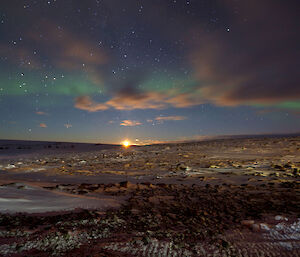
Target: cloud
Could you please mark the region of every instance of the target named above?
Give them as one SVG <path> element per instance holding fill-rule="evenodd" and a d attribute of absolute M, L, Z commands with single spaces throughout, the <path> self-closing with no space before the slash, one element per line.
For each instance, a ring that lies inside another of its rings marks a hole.
<path fill-rule="evenodd" d="M 34 112 L 38 115 L 47 115 L 47 113 L 40 111 Z"/>
<path fill-rule="evenodd" d="M 120 124 L 120 126 L 137 126 L 142 125 L 142 123 L 138 121 L 130 120 L 123 120 Z"/>
<path fill-rule="evenodd" d="M 3 59 L 5 58 L 6 59 L 10 62 L 23 68 L 29 69 L 29 70 L 41 68 L 41 63 L 39 59 L 34 55 L 34 51 L 29 48 L 23 46 L 15 45 L 2 44 L 4 43 L 0 44 L 0 53 Z"/>
<path fill-rule="evenodd" d="M 155 120 L 160 121 L 179 121 L 187 119 L 187 117 L 183 116 L 159 116 L 155 118 Z"/>
<path fill-rule="evenodd" d="M 108 58 L 104 51 L 95 44 L 88 40 L 78 36 L 65 28 L 63 29 L 51 22 L 41 22 L 40 27 L 48 33 L 42 37 L 35 33 L 30 33 L 29 35 L 32 40 L 51 53 L 50 57 L 54 63 L 62 68 L 72 70 L 77 69 L 81 69 L 84 67 L 89 67 L 92 69 L 96 69 L 98 65 L 102 65 L 106 63 Z"/>
<path fill-rule="evenodd" d="M 40 122 L 39 127 L 43 128 L 47 128 L 47 125 L 45 123 L 41 123 Z"/>
<path fill-rule="evenodd" d="M 209 34 L 196 28 L 193 35 L 192 49 L 189 58 L 194 69 L 194 75 L 199 82 L 198 88 L 203 101 L 223 106 L 251 105 L 262 104 L 273 104 L 300 99 L 300 74 L 298 68 L 300 64 L 298 52 L 300 51 L 299 35 L 296 30 L 300 25 L 298 15 L 292 4 L 282 4 L 282 2 L 265 0 L 266 1 L 245 1 L 226 4 L 227 10 L 232 18 L 229 32 L 225 28 Z M 238 10 L 239 16 L 233 13 L 233 9 Z M 265 13 L 268 13 L 268 19 L 266 19 Z"/>
<path fill-rule="evenodd" d="M 139 139 L 139 141 L 135 141 L 137 142 L 134 144 L 139 145 L 146 145 L 159 144 L 170 143 L 170 141 L 161 140 L 149 139 Z"/>
<path fill-rule="evenodd" d="M 107 110 L 109 108 L 113 108 L 117 110 L 123 110 L 146 109 L 165 109 L 170 107 L 181 108 L 185 108 L 193 106 L 202 104 L 203 103 L 199 96 L 193 92 L 185 93 L 179 93 L 173 90 L 171 90 L 164 92 L 157 92 L 151 91 L 143 92 L 137 91 L 133 89 L 129 90 L 129 88 L 127 91 L 123 90 L 117 93 L 107 101 L 103 103 L 97 103 L 92 100 L 89 96 L 82 96 L 75 99 L 75 107 L 79 109 L 86 110 L 92 112 L 103 110 Z"/>
<path fill-rule="evenodd" d="M 79 109 L 84 110 L 91 112 L 94 112 L 102 110 L 106 110 L 110 107 L 105 104 L 97 103 L 92 100 L 89 96 L 82 96 L 75 99 L 75 107 Z"/>
<path fill-rule="evenodd" d="M 92 75 L 91 76 L 97 77 L 96 73 L 99 73 L 99 66 L 100 66 L 108 62 L 108 58 L 104 50 L 100 49 L 95 43 L 77 36 L 66 29 L 61 29 L 53 23 L 49 22 L 41 22 L 39 26 L 41 30 L 48 32 L 42 36 L 39 34 L 28 31 L 27 34 L 27 41 L 20 46 L 16 42 L 16 45 L 6 44 L 0 44 L 0 51 L 1 55 L 5 55 L 9 59 L 17 64 L 23 63 L 28 68 L 41 68 L 42 61 L 39 61 L 40 54 L 46 54 L 50 61 L 58 67 L 69 70 L 84 70 Z M 38 44 L 40 50 L 37 54 L 33 46 Z"/>
<path fill-rule="evenodd" d="M 72 124 L 66 123 L 68 124 L 64 124 L 64 127 L 68 128 L 67 129 L 72 127 Z"/>
<path fill-rule="evenodd" d="M 66 27 L 62 28 L 53 22 L 48 20 L 40 20 L 38 26 L 41 33 L 32 32 L 32 30 L 24 31 L 24 38 L 21 43 L 17 40 L 15 44 L 7 43 L 0 43 L 0 54 L 9 61 L 19 66 L 21 66 L 27 69 L 42 69 L 44 66 L 44 61 L 46 57 L 48 63 L 57 68 L 69 71 L 76 71 L 85 73 L 91 82 L 96 85 L 103 85 L 103 78 L 102 71 L 109 58 L 104 49 L 99 47 L 97 43 L 86 37 L 74 33 Z"/>
<path fill-rule="evenodd" d="M 299 109 L 292 109 L 276 107 L 270 107 L 268 108 L 260 109 L 256 111 L 256 114 L 259 115 L 263 116 L 264 115 L 274 114 L 278 115 L 279 114 L 287 116 L 293 116 L 298 118 L 300 117 L 300 113 Z"/>
<path fill-rule="evenodd" d="M 126 84 L 122 90 L 117 91 L 113 84 L 110 88 L 111 96 L 109 100 L 99 104 L 95 102 L 87 109 L 91 111 L 105 110 L 111 108 L 118 110 L 152 109 L 181 108 L 191 107 L 205 103 L 221 106 L 260 105 L 273 105 L 291 101 L 296 101 L 300 99 L 300 74 L 298 70 L 299 64 L 300 40 L 298 30 L 300 26 L 297 10 L 298 2 L 294 0 L 283 3 L 281 1 L 263 0 L 261 1 L 228 1 L 212 4 L 213 9 L 223 14 L 222 23 L 216 22 L 212 29 L 204 24 L 205 18 L 197 17 L 189 19 L 179 14 L 176 23 L 155 24 L 160 31 L 168 35 L 169 40 L 175 37 L 184 38 L 185 50 L 188 54 L 187 59 L 192 69 L 191 76 L 198 82 L 195 87 L 183 92 L 175 85 L 173 90 L 163 91 L 138 91 L 136 82 L 129 88 Z M 160 11 L 163 15 L 170 11 L 166 6 L 162 6 Z M 76 49 L 81 47 L 75 46 L 71 49 Z M 81 50 L 77 56 L 81 58 Z M 199 3 L 197 9 L 203 5 Z M 139 84 L 143 84 L 145 77 Z M 268 19 L 265 18 L 268 12 Z"/>
<path fill-rule="evenodd" d="M 187 79 L 196 80 L 198 84 L 196 88 L 189 88 L 189 85 L 184 85 L 184 92 L 179 90 L 141 92 L 134 89 L 117 91 L 125 80 L 121 79 L 128 76 L 128 72 L 111 75 L 111 69 L 132 61 L 129 57 L 124 63 L 119 57 L 122 39 L 118 36 L 127 30 L 127 25 L 134 16 L 135 4 L 122 1 L 105 1 L 97 12 L 101 20 L 101 27 L 94 27 L 97 31 L 97 39 L 86 29 L 88 22 L 78 25 L 81 21 L 80 17 L 87 17 L 88 10 L 75 3 L 73 8 L 82 10 L 67 23 L 60 22 L 62 16 L 51 12 L 44 18 L 44 12 L 37 9 L 31 11 L 35 19 L 27 19 L 23 12 L 22 6 L 6 9 L 15 11 L 18 23 L 29 29 L 22 34 L 22 41 L 17 41 L 15 45 L 5 39 L 0 47 L 0 55 L 15 64 L 30 68 L 51 68 L 66 71 L 85 73 L 89 81 L 96 85 L 108 85 L 110 100 L 98 103 L 87 95 L 98 90 L 85 90 L 82 84 L 82 90 L 75 90 L 83 95 L 75 99 L 75 107 L 86 111 L 93 112 L 110 109 L 123 110 L 148 109 L 186 108 L 205 103 L 226 106 L 266 104 L 270 105 L 300 99 L 299 46 L 299 33 L 300 21 L 298 17 L 298 0 L 284 1 L 272 0 L 234 1 L 221 1 L 193 1 L 193 10 L 199 10 L 199 15 L 184 15 L 178 8 L 178 4 L 171 10 L 167 4 L 160 1 L 149 3 L 143 10 L 142 23 L 150 19 L 155 11 L 162 17 L 174 17 L 162 23 L 160 19 L 151 20 L 154 31 L 153 43 L 148 50 L 155 53 L 158 44 L 173 46 L 165 49 L 160 64 L 154 64 L 149 58 L 139 57 L 146 64 L 132 70 L 135 76 L 143 69 L 143 78 L 131 87 L 144 86 L 157 79 L 153 69 L 147 69 L 153 65 L 156 70 L 166 70 L 168 79 L 181 73 L 183 67 L 188 70 L 192 68 L 191 76 Z M 14 35 L 19 35 L 17 26 L 7 26 L 8 38 L 13 39 Z M 145 48 L 144 40 L 137 40 L 133 54 Z M 121 13 L 124 7 L 128 12 L 125 18 L 121 15 L 108 15 Z M 110 47 L 109 42 L 114 42 L 113 49 L 104 50 L 104 46 Z M 165 86 L 150 84 L 151 88 L 161 88 Z M 36 49 L 37 55 L 33 54 Z"/>
<path fill-rule="evenodd" d="M 106 102 L 106 104 L 115 109 L 120 110 L 146 109 L 161 109 L 165 108 L 166 104 L 164 95 L 154 92 L 145 92 L 147 93 L 129 94 L 118 94 Z"/>

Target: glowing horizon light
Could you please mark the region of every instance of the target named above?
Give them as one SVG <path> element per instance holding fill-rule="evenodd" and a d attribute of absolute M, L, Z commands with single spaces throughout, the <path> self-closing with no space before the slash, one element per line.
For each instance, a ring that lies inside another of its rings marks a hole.
<path fill-rule="evenodd" d="M 122 142 L 122 145 L 126 148 L 130 146 L 130 141 L 126 140 Z"/>

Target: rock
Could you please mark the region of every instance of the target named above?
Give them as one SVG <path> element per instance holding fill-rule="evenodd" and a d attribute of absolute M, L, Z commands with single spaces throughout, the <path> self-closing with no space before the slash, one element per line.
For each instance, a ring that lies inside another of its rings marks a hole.
<path fill-rule="evenodd" d="M 272 168 L 282 171 L 284 171 L 286 169 L 282 166 L 277 164 L 272 166 L 274 167 Z"/>
<path fill-rule="evenodd" d="M 276 221 L 280 221 L 283 220 L 288 221 L 288 218 L 278 215 L 276 215 L 275 218 Z"/>
<path fill-rule="evenodd" d="M 168 216 L 173 219 L 175 220 L 177 216 L 175 215 L 177 214 L 171 213 L 167 213 L 167 217 Z"/>
<path fill-rule="evenodd" d="M 153 197 L 149 197 L 149 199 L 148 199 L 150 203 L 155 204 L 159 204 L 160 202 L 159 198 L 155 196 L 151 196 Z"/>
<path fill-rule="evenodd" d="M 254 220 L 243 220 L 242 219 L 241 224 L 245 226 L 250 226 L 254 224 Z"/>
<path fill-rule="evenodd" d="M 267 224 L 263 223 L 259 224 L 261 230 L 268 231 L 270 230 L 269 226 Z"/>
<path fill-rule="evenodd" d="M 151 240 L 148 236 L 144 236 L 142 239 L 142 242 L 146 245 L 150 243 L 151 241 Z"/>
<path fill-rule="evenodd" d="M 177 164 L 176 168 L 178 169 L 176 170 L 186 170 L 187 168 L 188 167 L 184 164 L 182 163 L 178 163 L 180 164 Z"/>
<path fill-rule="evenodd" d="M 234 163 L 231 165 L 235 168 L 241 168 L 242 166 L 241 165 L 237 163 Z"/>
<path fill-rule="evenodd" d="M 140 213 L 141 212 L 137 209 L 133 208 L 132 210 L 131 208 L 131 213 L 135 215 Z"/>
<path fill-rule="evenodd" d="M 260 231 L 260 226 L 257 224 L 252 224 L 251 227 L 252 230 L 257 232 Z"/>
<path fill-rule="evenodd" d="M 120 187 L 126 188 L 130 189 L 128 188 L 132 189 L 136 189 L 138 186 L 137 185 L 132 183 L 128 181 L 124 181 L 119 183 Z"/>
<path fill-rule="evenodd" d="M 129 183 L 128 181 L 123 181 L 119 183 L 120 187 L 124 187 L 127 188 Z"/>
<path fill-rule="evenodd" d="M 4 168 L 8 169 L 12 169 L 17 167 L 13 164 L 9 164 Z"/>
<path fill-rule="evenodd" d="M 222 243 L 222 247 L 227 248 L 229 247 L 229 243 L 226 241 L 222 239 L 221 241 L 222 241 L 221 245 Z"/>
<path fill-rule="evenodd" d="M 186 171 L 192 171 L 192 168 L 188 166 L 186 167 Z"/>
<path fill-rule="evenodd" d="M 89 191 L 85 189 L 81 190 L 78 190 L 77 193 L 80 194 L 80 195 L 89 193 Z"/>
<path fill-rule="evenodd" d="M 295 176 L 300 174 L 300 169 L 298 168 L 293 168 L 293 175 L 295 175 Z"/>
<path fill-rule="evenodd" d="M 164 183 L 157 183 L 156 185 L 159 187 L 164 188 L 168 188 L 168 185 Z"/>

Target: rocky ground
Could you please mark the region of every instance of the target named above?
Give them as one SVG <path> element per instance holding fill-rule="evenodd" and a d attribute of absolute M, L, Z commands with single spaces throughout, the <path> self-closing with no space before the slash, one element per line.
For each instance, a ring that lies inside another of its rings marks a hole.
<path fill-rule="evenodd" d="M 138 147 L 106 149 L 97 151 L 64 153 L 26 157 L 26 159 L 5 159 L 0 162 L 0 255 L 7 256 L 252 256 L 300 256 L 300 137 L 228 139 L 194 143 L 145 146 Z M 37 194 L 51 202 L 47 206 L 36 199 Z M 53 207 L 64 200 L 66 204 L 59 209 Z M 20 205 L 27 213 L 19 213 Z M 67 209 L 67 202 L 73 202 Z"/>

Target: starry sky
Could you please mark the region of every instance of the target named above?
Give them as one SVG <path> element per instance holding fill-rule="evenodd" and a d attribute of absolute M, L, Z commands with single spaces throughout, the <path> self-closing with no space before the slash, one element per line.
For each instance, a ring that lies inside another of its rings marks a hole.
<path fill-rule="evenodd" d="M 299 0 L 257 0 L 84 0 L 0 0 L 0 139 L 46 140 L 103 143 L 118 143 L 125 139 L 138 144 L 200 139 L 206 136 L 275 133 L 300 133 L 300 37 Z"/>

